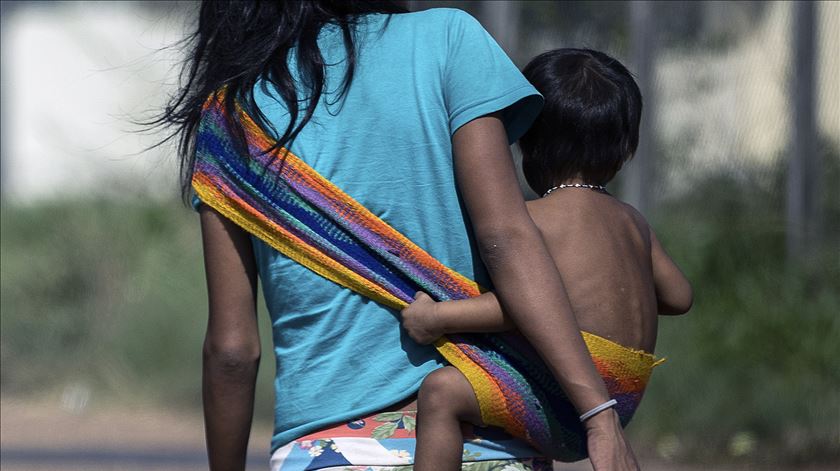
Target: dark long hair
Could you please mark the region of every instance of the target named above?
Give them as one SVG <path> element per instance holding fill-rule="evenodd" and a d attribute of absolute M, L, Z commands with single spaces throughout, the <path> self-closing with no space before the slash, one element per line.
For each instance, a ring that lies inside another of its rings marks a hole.
<path fill-rule="evenodd" d="M 276 145 L 270 151 L 290 143 L 310 119 L 322 95 L 325 78 L 325 63 L 317 42 L 318 33 L 325 24 L 332 23 L 340 27 L 348 60 L 340 95 L 346 91 L 353 79 L 355 63 L 355 48 L 353 27 L 359 15 L 370 13 L 401 13 L 407 11 L 394 1 L 374 0 L 205 0 L 201 3 L 197 29 L 184 40 L 188 48 L 187 58 L 182 68 L 180 89 L 170 98 L 161 115 L 145 124 L 153 128 L 164 127 L 172 130 L 163 142 L 177 137 L 180 166 L 181 193 L 184 200 L 188 198 L 194 165 L 194 143 L 203 105 L 207 98 L 225 87 L 224 104 L 239 145 L 245 150 L 244 133 L 234 107 L 235 100 L 246 108 L 259 126 L 277 136 Z M 253 87 L 261 78 L 265 85 L 274 89 L 285 104 L 290 116 L 288 127 L 279 134 L 255 105 Z M 288 65 L 289 51 L 296 46 L 296 66 L 301 83 L 297 86 Z M 304 107 L 299 104 L 299 94 L 306 97 Z"/>

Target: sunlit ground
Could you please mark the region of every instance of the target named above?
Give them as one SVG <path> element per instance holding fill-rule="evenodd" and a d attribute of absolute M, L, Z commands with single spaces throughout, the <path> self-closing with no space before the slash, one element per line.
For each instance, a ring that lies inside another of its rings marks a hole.
<path fill-rule="evenodd" d="M 206 464 L 201 417 L 194 412 L 167 411 L 157 407 L 104 407 L 76 409 L 72 401 L 79 398 L 58 397 L 53 400 L 34 400 L 23 398 L 4 398 L 0 404 L 2 415 L 0 430 L 1 466 L 4 471 L 32 471 L 51 470 L 72 471 L 136 470 L 177 471 L 206 470 Z M 830 465 L 788 466 L 723 465 L 711 467 L 707 465 L 683 465 L 641 455 L 642 469 L 650 471 L 696 471 L 710 469 L 729 471 L 753 469 L 826 471 L 836 469 Z M 267 445 L 271 432 L 267 424 L 257 424 L 252 431 L 249 455 L 249 470 L 267 470 Z M 555 464 L 555 470 L 582 471 L 592 469 L 587 461 L 571 464 Z"/>
<path fill-rule="evenodd" d="M 3 471 L 68 470 L 193 470 L 206 469 L 202 419 L 193 411 L 168 411 L 159 407 L 121 407 L 111 406 L 77 409 L 78 404 L 67 403 L 73 398 L 34 401 L 21 398 L 4 398 L 2 402 L 2 427 L 0 431 L 0 446 L 2 450 L 2 467 Z M 264 424 L 258 424 L 253 428 L 250 451 L 249 469 L 267 469 L 267 446 L 272 431 Z"/>

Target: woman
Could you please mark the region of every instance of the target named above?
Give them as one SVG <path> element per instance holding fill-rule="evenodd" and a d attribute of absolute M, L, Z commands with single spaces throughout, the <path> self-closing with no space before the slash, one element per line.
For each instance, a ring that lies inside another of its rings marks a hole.
<path fill-rule="evenodd" d="M 488 286 L 488 272 L 501 301 L 529 338 L 546 356 L 546 361 L 576 407 L 584 413 L 609 399 L 585 349 L 555 269 L 519 193 L 508 144 L 518 138 L 539 110 L 540 97 L 483 29 L 463 11 L 442 9 L 408 14 L 390 2 L 325 0 L 316 2 L 204 2 L 184 87 L 168 109 L 162 121 L 178 126 L 181 137 L 182 174 L 186 193 L 195 169 L 193 146 L 201 125 L 207 97 L 224 88 L 217 101 L 229 118 L 231 142 L 246 150 L 241 116 L 252 118 L 257 128 L 276 136 L 276 142 L 448 266 Z M 261 278 L 271 318 L 277 363 L 275 425 L 272 447 L 274 469 L 295 469 L 291 455 L 306 449 L 314 459 L 324 456 L 325 448 L 299 439 L 327 426 L 383 411 L 408 409 L 424 376 L 442 365 L 433 349 L 415 344 L 400 329 L 396 312 L 338 286 L 280 253 L 221 213 L 207 198 L 194 198 L 201 220 L 210 309 L 204 352 L 203 390 L 208 452 L 212 470 L 244 469 L 260 346 L 255 315 L 257 278 Z M 596 469 L 634 469 L 636 465 L 614 412 L 608 411 L 587 422 L 589 451 Z M 343 465 L 406 464 L 410 451 L 395 449 L 396 463 L 352 462 L 354 441 L 330 442 L 330 453 L 341 456 Z M 552 325 L 529 322 L 542 305 L 554 305 L 563 315 Z M 379 435 L 412 426 L 408 415 L 389 427 L 385 414 Z M 524 463 L 528 452 L 510 453 Z M 234 101 L 240 103 L 246 115 L 239 115 Z"/>

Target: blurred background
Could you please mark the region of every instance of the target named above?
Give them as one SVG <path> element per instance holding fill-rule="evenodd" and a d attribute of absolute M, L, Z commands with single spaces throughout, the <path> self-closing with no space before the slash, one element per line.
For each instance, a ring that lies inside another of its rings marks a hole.
<path fill-rule="evenodd" d="M 840 464 L 840 34 L 840 2 L 411 1 L 411 10 L 442 6 L 465 9 L 479 19 L 520 67 L 536 54 L 559 46 L 602 49 L 628 65 L 639 81 L 646 102 L 640 151 L 610 189 L 647 215 L 663 243 L 694 284 L 696 302 L 688 316 L 661 319 L 657 353 L 669 359 L 655 373 L 643 404 L 628 432 L 645 469 L 836 469 Z M 198 219 L 178 198 L 175 150 L 168 145 L 145 150 L 162 138 L 132 124 L 155 114 L 175 88 L 181 51 L 174 44 L 193 28 L 198 4 L 192 2 L 0 2 L 2 25 L 2 137 L 0 141 L 0 392 L 2 469 L 205 469 L 200 411 L 200 354 L 206 310 Z M 263 354 L 251 468 L 264 470 L 270 432 L 272 354 Z M 583 464 L 556 469 L 588 469 Z"/>

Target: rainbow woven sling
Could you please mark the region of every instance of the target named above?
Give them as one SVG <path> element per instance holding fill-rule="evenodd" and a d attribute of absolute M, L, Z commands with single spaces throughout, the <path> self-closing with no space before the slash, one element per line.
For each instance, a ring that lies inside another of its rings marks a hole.
<path fill-rule="evenodd" d="M 284 149 L 271 153 L 262 152 L 275 143 L 238 104 L 236 109 L 244 129 L 250 155 L 238 153 L 220 92 L 206 101 L 197 135 L 195 169 L 191 185 L 201 201 L 288 257 L 330 280 L 391 308 L 401 309 L 411 302 L 416 291 L 423 290 L 438 300 L 462 299 L 480 295 L 479 285 L 446 267 L 327 180 L 296 156 Z M 587 457 L 585 435 L 577 413 L 533 348 L 517 334 L 454 334 L 440 339 L 434 344 L 443 357 L 466 376 L 475 390 L 485 423 L 503 428 L 511 434 L 526 440 L 547 456 L 564 461 L 578 460 Z M 639 403 L 656 360 L 653 355 L 627 348 L 583 331 L 583 337 L 611 396 L 619 402 L 616 408 L 623 426 L 630 421 Z"/>

